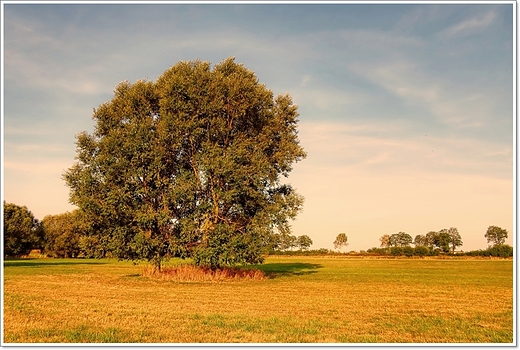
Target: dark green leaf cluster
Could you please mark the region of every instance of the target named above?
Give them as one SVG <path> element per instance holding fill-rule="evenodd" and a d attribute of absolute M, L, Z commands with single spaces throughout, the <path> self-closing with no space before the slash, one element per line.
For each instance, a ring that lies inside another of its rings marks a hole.
<path fill-rule="evenodd" d="M 43 232 L 41 224 L 28 209 L 27 207 L 5 202 L 4 200 L 3 205 L 3 211 L 4 215 L 3 219 L 4 239 L 4 256 L 13 257 L 17 257 L 28 254 L 33 249 L 40 249 L 43 241 Z"/>
<path fill-rule="evenodd" d="M 395 234 L 390 235 L 388 242 L 388 246 L 391 247 L 405 247 L 409 246 L 412 242 L 412 237 L 408 234 L 404 232 L 400 232 Z"/>
<path fill-rule="evenodd" d="M 498 244 L 483 250 L 478 250 L 466 252 L 465 255 L 470 256 L 496 257 L 506 258 L 513 257 L 514 251 L 513 247 L 506 244 Z"/>
<path fill-rule="evenodd" d="M 80 256 L 90 256 L 90 254 L 86 255 L 85 252 L 89 250 L 87 246 L 84 246 L 85 240 L 88 240 L 87 232 L 88 226 L 82 219 L 80 211 L 76 210 L 74 211 L 61 214 L 45 216 L 42 221 L 42 225 L 44 232 L 44 239 L 43 252 L 48 256 L 60 258 L 72 258 Z M 99 255 L 92 255 L 98 258 Z"/>
<path fill-rule="evenodd" d="M 459 247 L 463 244 L 460 233 L 458 232 L 457 228 L 452 227 L 448 229 L 442 229 L 439 231 L 430 231 L 425 235 L 417 235 L 414 240 L 414 244 L 417 246 L 426 246 L 430 248 L 436 248 L 445 253 L 449 252 L 454 253 L 457 247 Z"/>
<path fill-rule="evenodd" d="M 139 81 L 134 84 L 123 82 L 116 87 L 114 98 L 94 111 L 95 129 L 94 134 L 80 133 L 77 137 L 77 162 L 63 176 L 71 190 L 70 201 L 81 209 L 88 218 L 93 232 L 106 250 L 120 258 L 137 260 L 144 259 L 160 265 L 162 259 L 172 256 L 192 257 L 197 264 L 214 266 L 262 262 L 261 251 L 273 234 L 290 232 L 289 220 L 295 218 L 304 200 L 291 187 L 280 183 L 280 176 L 288 176 L 293 163 L 306 157 L 297 137 L 298 112 L 289 95 L 273 97 L 272 92 L 259 82 L 254 73 L 230 58 L 212 68 L 208 62 L 180 62 L 164 72 L 156 82 Z"/>
<path fill-rule="evenodd" d="M 300 251 L 307 251 L 313 243 L 312 239 L 306 235 L 302 235 L 297 237 L 286 233 L 280 233 L 282 234 L 271 235 L 269 240 L 266 245 L 266 252 L 269 254 L 276 254 L 280 252 L 285 252 L 292 251 L 297 248 Z"/>

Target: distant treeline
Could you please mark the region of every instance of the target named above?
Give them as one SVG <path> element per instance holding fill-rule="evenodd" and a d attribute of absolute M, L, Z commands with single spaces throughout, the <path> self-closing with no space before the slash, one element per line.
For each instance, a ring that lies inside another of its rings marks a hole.
<path fill-rule="evenodd" d="M 416 247 L 407 246 L 403 247 L 377 248 L 371 248 L 367 250 L 344 252 L 344 253 L 323 248 L 311 250 L 284 251 L 280 250 L 273 250 L 268 253 L 271 255 L 299 256 L 361 256 L 365 257 L 375 256 L 398 257 L 408 257 L 447 256 L 464 256 L 499 257 L 506 258 L 513 257 L 513 247 L 506 244 L 492 246 L 484 250 L 476 250 L 464 252 L 445 253 L 438 249 L 432 249 L 429 247 L 420 246 Z"/>
<path fill-rule="evenodd" d="M 31 250 L 38 250 L 41 255 L 58 258 L 88 258 L 117 257 L 112 254 L 110 247 L 107 243 L 102 241 L 100 236 L 92 234 L 88 228 L 92 227 L 79 210 L 56 215 L 48 215 L 41 221 L 37 220 L 27 207 L 4 202 L 4 257 L 19 257 L 28 255 Z M 508 235 L 508 231 L 496 226 L 490 226 L 484 236 L 491 246 L 484 250 L 476 250 L 467 252 L 455 251 L 462 243 L 461 237 L 456 228 L 445 229 L 438 231 L 431 231 L 424 235 L 417 235 L 414 241 L 409 234 L 402 232 L 390 235 L 385 235 L 380 238 L 381 248 L 374 247 L 365 251 L 342 253 L 341 249 L 348 246 L 348 236 L 340 232 L 333 243 L 336 250 L 331 250 L 323 248 L 310 250 L 313 240 L 305 234 L 297 237 L 286 233 L 282 234 L 272 234 L 264 244 L 262 254 L 275 255 L 306 256 L 321 256 L 325 255 L 336 256 L 377 256 L 400 257 L 453 256 L 513 257 L 513 248 L 503 243 Z M 414 243 L 415 247 L 409 246 Z"/>

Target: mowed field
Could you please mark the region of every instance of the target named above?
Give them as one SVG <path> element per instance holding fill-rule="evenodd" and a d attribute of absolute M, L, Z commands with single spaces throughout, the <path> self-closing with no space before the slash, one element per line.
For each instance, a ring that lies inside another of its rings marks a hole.
<path fill-rule="evenodd" d="M 13 343 L 291 343 L 513 343 L 513 260 L 439 259 L 371 259 L 300 257 L 270 257 L 259 268 L 268 274 L 266 279 L 217 282 L 176 282 L 146 278 L 141 275 L 146 265 L 112 260 L 35 259 L 29 260 L 8 260 L 4 262 L 4 343 Z"/>

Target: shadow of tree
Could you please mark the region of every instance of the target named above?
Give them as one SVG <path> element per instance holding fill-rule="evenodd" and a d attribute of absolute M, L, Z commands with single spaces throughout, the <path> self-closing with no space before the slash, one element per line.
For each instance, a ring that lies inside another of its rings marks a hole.
<path fill-rule="evenodd" d="M 323 266 L 319 264 L 303 263 L 269 263 L 267 264 L 260 265 L 256 267 L 262 271 L 270 278 L 275 278 L 285 276 L 305 275 L 312 274 L 317 272 L 316 270 Z"/>

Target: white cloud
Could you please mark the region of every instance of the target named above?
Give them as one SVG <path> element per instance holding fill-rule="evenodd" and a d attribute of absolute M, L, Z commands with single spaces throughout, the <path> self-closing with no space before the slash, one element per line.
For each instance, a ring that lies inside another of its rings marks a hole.
<path fill-rule="evenodd" d="M 299 136 L 302 145 L 309 154 L 305 162 L 325 171 L 347 167 L 361 173 L 370 174 L 382 172 L 392 177 L 402 173 L 418 176 L 429 174 L 439 174 L 478 175 L 484 177 L 506 179 L 512 177 L 512 147 L 476 139 L 418 134 L 408 130 L 406 124 L 393 122 L 373 124 L 356 124 L 325 122 L 301 122 L 299 129 Z"/>
<path fill-rule="evenodd" d="M 453 25 L 438 33 L 438 37 L 447 37 L 464 36 L 473 34 L 476 32 L 486 28 L 491 25 L 497 16 L 495 12 L 491 11 L 484 14 L 474 17 L 470 19 L 457 24 Z"/>
<path fill-rule="evenodd" d="M 378 63 L 355 63 L 350 65 L 351 70 L 364 77 L 374 84 L 380 86 L 397 97 L 401 98 L 405 106 L 423 109 L 435 117 L 436 121 L 455 128 L 481 128 L 493 124 L 497 113 L 501 113 L 507 106 L 501 105 L 497 107 L 497 97 L 501 97 L 493 89 L 485 86 L 471 86 L 450 80 L 445 77 L 434 76 L 428 73 L 419 65 L 411 61 L 401 61 Z M 510 116 L 506 114 L 500 116 L 501 121 Z"/>

